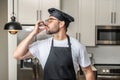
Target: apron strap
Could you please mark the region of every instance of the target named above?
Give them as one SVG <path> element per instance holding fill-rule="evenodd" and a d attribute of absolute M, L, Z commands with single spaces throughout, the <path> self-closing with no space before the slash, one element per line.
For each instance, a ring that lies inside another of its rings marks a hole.
<path fill-rule="evenodd" d="M 68 44 L 71 50 L 71 48 L 70 37 L 67 35 L 68 40 Z"/>

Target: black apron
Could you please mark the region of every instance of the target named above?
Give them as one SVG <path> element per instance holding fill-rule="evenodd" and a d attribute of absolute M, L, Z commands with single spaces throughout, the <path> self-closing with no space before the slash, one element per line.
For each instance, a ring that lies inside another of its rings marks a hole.
<path fill-rule="evenodd" d="M 52 43 L 50 53 L 47 60 L 44 70 L 43 80 L 76 80 L 76 76 L 73 64 L 71 50 L 71 46 L 69 37 L 67 35 L 69 47 L 54 47 L 53 45 L 54 41 L 52 39 Z"/>

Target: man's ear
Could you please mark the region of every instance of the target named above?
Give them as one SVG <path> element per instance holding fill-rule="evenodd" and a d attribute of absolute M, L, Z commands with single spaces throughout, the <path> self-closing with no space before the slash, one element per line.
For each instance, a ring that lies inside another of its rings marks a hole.
<path fill-rule="evenodd" d="M 65 22 L 64 21 L 60 21 L 60 24 L 59 24 L 61 28 L 65 26 Z"/>

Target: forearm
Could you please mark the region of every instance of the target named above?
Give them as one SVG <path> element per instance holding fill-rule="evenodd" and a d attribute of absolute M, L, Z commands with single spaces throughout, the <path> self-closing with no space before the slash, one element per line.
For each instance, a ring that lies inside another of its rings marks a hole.
<path fill-rule="evenodd" d="M 91 66 L 89 66 L 85 68 L 82 68 L 86 78 L 86 80 L 94 80 L 94 74 L 92 70 Z"/>
<path fill-rule="evenodd" d="M 32 31 L 23 41 L 19 44 L 14 52 L 14 58 L 19 59 L 20 59 L 27 53 L 29 46 L 33 39 L 35 35 Z"/>
<path fill-rule="evenodd" d="M 35 36 L 43 30 L 44 29 L 41 29 L 39 28 L 40 24 L 43 24 L 43 21 L 38 21 L 35 25 L 35 26 L 32 32 L 19 44 L 14 52 L 14 58 L 18 59 L 22 59 L 27 58 L 30 56 L 31 58 L 31 55 L 29 51 L 28 50 L 29 46 L 32 41 L 34 37 Z"/>
<path fill-rule="evenodd" d="M 86 73 L 85 78 L 86 76 L 86 80 L 94 80 L 94 75 L 92 71 L 88 73 Z"/>

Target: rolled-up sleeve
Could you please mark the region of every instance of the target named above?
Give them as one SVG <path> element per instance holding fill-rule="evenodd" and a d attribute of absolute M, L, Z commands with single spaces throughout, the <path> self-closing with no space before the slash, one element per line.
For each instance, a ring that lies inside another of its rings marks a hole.
<path fill-rule="evenodd" d="M 81 67 L 86 67 L 90 65 L 91 64 L 90 59 L 89 57 L 85 46 L 81 46 L 81 48 L 79 52 L 80 54 L 79 55 L 79 59 L 78 60 Z"/>

